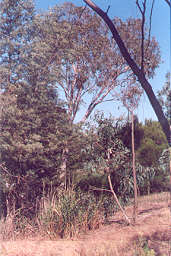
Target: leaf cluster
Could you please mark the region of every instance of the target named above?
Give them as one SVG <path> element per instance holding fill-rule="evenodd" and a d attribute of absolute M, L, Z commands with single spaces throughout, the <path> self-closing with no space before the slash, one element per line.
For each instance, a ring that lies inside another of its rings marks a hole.
<path fill-rule="evenodd" d="M 169 121 L 170 123 L 171 121 L 171 94 L 170 77 L 170 73 L 169 71 L 166 75 L 166 81 L 163 87 L 159 92 L 158 90 L 158 98 L 160 103 L 162 107 L 166 117 Z"/>
<path fill-rule="evenodd" d="M 163 132 L 162 131 L 161 127 L 157 121 L 147 120 L 146 120 L 144 125 L 142 127 L 144 134 L 139 147 L 137 151 L 137 158 L 140 163 L 144 166 L 155 166 L 158 162 L 158 160 L 163 150 L 167 148 L 167 142 Z"/>

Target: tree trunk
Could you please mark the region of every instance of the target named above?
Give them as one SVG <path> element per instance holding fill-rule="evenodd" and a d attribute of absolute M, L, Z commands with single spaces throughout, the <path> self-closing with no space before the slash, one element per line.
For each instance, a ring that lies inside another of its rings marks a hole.
<path fill-rule="evenodd" d="M 169 148 L 169 156 L 170 160 L 169 158 L 170 162 L 170 204 L 169 202 L 170 206 L 170 215 L 171 213 L 171 145 Z M 171 125 L 170 127 L 170 132 L 171 130 Z"/>
<path fill-rule="evenodd" d="M 62 156 L 62 161 L 60 169 L 61 173 L 60 174 L 60 183 L 61 181 L 60 187 L 66 190 L 67 190 L 67 177 L 68 179 L 67 170 L 67 164 L 68 148 L 66 145 L 63 149 Z"/>
<path fill-rule="evenodd" d="M 150 182 L 148 182 L 147 187 L 147 194 L 150 195 Z"/>
<path fill-rule="evenodd" d="M 152 107 L 160 123 L 164 133 L 165 133 L 168 142 L 170 145 L 170 132 L 169 123 L 167 119 L 165 117 L 161 107 L 154 93 L 150 84 L 145 77 L 145 75 L 142 71 L 137 65 L 131 57 L 120 36 L 115 26 L 112 21 L 108 16 L 106 12 L 103 11 L 90 0 L 84 0 L 84 2 L 100 16 L 108 26 L 113 36 L 113 37 L 117 44 L 120 50 L 122 55 L 132 70 L 133 72 L 137 77 L 142 87 L 145 91 L 148 97 Z"/>
<path fill-rule="evenodd" d="M 135 148 L 134 133 L 134 116 L 133 111 L 131 111 L 132 131 L 132 163 L 133 171 L 134 187 L 134 204 L 133 219 L 134 224 L 135 224 L 137 217 L 138 206 L 137 195 L 137 186 L 136 175 L 135 160 Z"/>

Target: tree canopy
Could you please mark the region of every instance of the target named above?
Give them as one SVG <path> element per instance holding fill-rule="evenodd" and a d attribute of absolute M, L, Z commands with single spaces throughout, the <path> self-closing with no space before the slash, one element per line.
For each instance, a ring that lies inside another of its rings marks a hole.
<path fill-rule="evenodd" d="M 167 148 L 167 142 L 160 125 L 159 122 L 150 120 L 146 120 L 144 125 L 142 125 L 142 128 L 144 132 L 139 148 L 137 150 L 137 156 L 138 160 L 142 165 L 147 167 L 148 166 L 154 166 L 158 165 L 158 161 L 163 151 L 163 150 Z"/>
<path fill-rule="evenodd" d="M 142 30 L 141 37 L 141 56 L 142 60 L 141 63 L 141 67 L 139 67 L 138 63 L 132 57 L 130 53 L 128 48 L 126 46 L 124 41 L 120 35 L 117 28 L 116 27 L 115 23 L 109 18 L 108 13 L 105 12 L 92 1 L 90 0 L 84 0 L 84 2 L 102 18 L 107 26 L 108 26 L 112 34 L 114 39 L 118 46 L 121 53 L 128 65 L 131 69 L 145 91 L 154 110 L 163 130 L 167 139 L 167 140 L 170 145 L 170 128 L 169 123 L 165 116 L 158 100 L 157 99 L 156 95 L 154 93 L 151 85 L 148 81 L 145 75 L 144 68 L 144 55 L 145 51 L 144 44 L 145 21 L 145 17 L 146 13 L 144 8 L 143 11 L 139 5 L 139 7 L 142 17 L 142 21 L 141 26 Z"/>
<path fill-rule="evenodd" d="M 71 3 L 66 3 L 61 6 L 57 6 L 52 10 L 42 15 L 36 17 L 35 24 L 37 28 L 36 39 L 33 44 L 32 54 L 40 73 L 45 74 L 49 74 L 53 79 L 53 84 L 56 83 L 56 85 L 66 103 L 68 113 L 72 122 L 73 122 L 78 112 L 83 105 L 86 110 L 81 120 L 84 121 L 88 118 L 97 105 L 106 100 L 110 93 L 112 91 L 120 86 L 126 86 L 135 82 L 135 77 L 122 56 L 116 44 L 110 36 L 108 27 L 103 23 L 99 17 L 87 8 L 78 7 Z M 116 17 L 117 28 L 123 35 L 125 41 L 130 48 L 131 53 L 137 60 L 140 66 L 140 45 L 141 41 L 139 35 L 141 32 L 141 24 L 139 19 L 129 19 L 124 22 L 120 19 Z M 149 41 L 147 32 L 145 38 L 145 43 L 147 47 L 144 57 L 146 63 L 144 69 L 148 77 L 153 77 L 155 68 L 159 65 L 160 60 L 160 53 L 158 44 L 154 38 Z"/>
<path fill-rule="evenodd" d="M 106 181 L 106 177 L 110 175 L 115 191 L 124 199 L 125 195 L 132 195 L 133 187 L 131 159 L 130 134 L 131 130 L 128 122 L 120 124 L 102 116 L 96 116 L 96 128 L 91 126 L 86 129 L 83 125 L 98 104 L 106 100 L 113 100 L 120 90 L 126 94 L 124 103 L 131 104 L 137 102 L 140 94 L 137 88 L 138 80 L 135 74 L 123 57 L 116 43 L 110 34 L 109 29 L 96 14 L 86 8 L 78 7 L 71 3 L 66 3 L 44 13 L 36 14 L 32 1 L 20 0 L 2 0 L 0 4 L 0 84 L 1 90 L 0 99 L 1 103 L 0 120 L 1 135 L 0 140 L 1 180 L 3 184 L 0 190 L 4 190 L 10 205 L 14 202 L 16 209 L 26 209 L 27 215 L 36 209 L 36 203 L 50 187 L 60 188 L 65 178 L 65 184 L 76 185 L 80 177 L 85 176 L 98 178 L 99 184 L 104 185 Z M 149 180 L 155 172 L 150 168 L 155 164 L 165 145 L 162 141 L 164 137 L 157 123 L 149 122 L 141 126 L 135 117 L 135 135 L 136 147 L 141 164 L 137 164 L 138 182 L 143 192 L 143 186 L 149 185 Z M 142 64 L 141 51 L 141 20 L 131 18 L 125 21 L 115 18 L 112 22 L 116 24 L 117 29 L 121 35 L 129 52 L 130 57 L 136 61 L 139 73 Z M 148 40 L 148 34 L 145 29 L 144 36 L 144 45 L 146 49 L 143 58 L 143 77 L 150 78 L 154 76 L 155 68 L 160 64 L 160 53 L 158 44 L 154 38 Z M 164 99 L 168 86 L 160 93 L 160 101 L 166 103 L 166 116 L 168 116 L 168 96 Z M 74 123 L 79 110 L 87 106 L 79 124 Z M 144 156 L 145 151 L 150 152 L 145 162 L 141 161 Z M 149 168 L 144 171 L 142 165 Z"/>

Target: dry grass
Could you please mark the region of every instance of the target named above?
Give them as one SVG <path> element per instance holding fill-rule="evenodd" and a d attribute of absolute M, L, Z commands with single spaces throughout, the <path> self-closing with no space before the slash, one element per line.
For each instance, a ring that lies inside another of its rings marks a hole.
<path fill-rule="evenodd" d="M 171 229 L 169 229 L 170 219 L 170 214 L 168 206 L 169 198 L 169 193 L 161 193 L 139 198 L 139 212 L 136 225 L 134 226 L 126 226 L 123 220 L 122 214 L 119 211 L 115 216 L 111 218 L 108 225 L 104 225 L 98 229 L 90 231 L 86 234 L 80 235 L 79 239 L 71 240 L 58 239 L 55 241 L 50 241 L 42 240 L 40 236 L 31 239 L 12 241 L 1 241 L 0 255 L 3 256 L 61 256 L 111 256 L 115 255 L 130 256 L 168 256 L 171 244 Z M 128 206 L 126 209 L 128 215 L 131 219 L 132 213 L 132 206 Z M 13 231 L 8 227 L 8 233 Z M 5 226 L 3 231 L 5 233 Z M 148 249 L 147 254 L 146 250 Z"/>

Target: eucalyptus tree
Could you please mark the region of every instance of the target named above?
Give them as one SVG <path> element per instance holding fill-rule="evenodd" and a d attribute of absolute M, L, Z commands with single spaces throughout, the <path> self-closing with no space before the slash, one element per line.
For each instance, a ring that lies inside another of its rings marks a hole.
<path fill-rule="evenodd" d="M 93 110 L 117 84 L 116 80 L 119 75 L 124 72 L 124 63 L 119 60 L 119 56 L 115 55 L 115 63 L 111 63 L 111 58 L 107 51 L 111 49 L 111 43 L 107 36 L 108 30 L 102 24 L 98 18 L 86 9 L 85 10 L 81 7 L 77 7 L 72 4 L 65 4 L 61 7 L 56 6 L 56 7 L 38 20 L 40 30 L 38 31 L 36 40 L 34 46 L 33 54 L 40 60 L 39 63 L 46 63 L 45 73 L 49 72 L 54 77 L 54 81 L 56 81 L 56 86 L 65 100 L 67 105 L 67 110 L 71 123 L 73 122 L 79 109 L 84 102 L 86 96 L 88 93 L 90 99 L 88 105 L 85 115 L 81 120 L 86 120 Z M 111 70 L 107 67 L 111 65 Z M 40 53 L 42 48 L 42 55 Z"/>
<path fill-rule="evenodd" d="M 131 84 L 135 79 L 127 64 L 120 53 L 116 44 L 110 36 L 108 27 L 94 14 L 86 8 L 81 7 L 77 7 L 71 3 L 67 3 L 60 7 L 58 5 L 45 14 L 37 18 L 37 35 L 33 44 L 34 46 L 32 53 L 33 58 L 37 59 L 36 65 L 40 66 L 39 70 L 41 74 L 49 72 L 53 77 L 56 85 L 67 105 L 67 111 L 72 124 L 82 104 L 86 110 L 84 115 L 80 120 L 84 122 L 89 116 L 97 105 L 104 101 L 109 99 L 110 92 L 120 85 L 122 85 L 129 80 Z M 132 52 L 140 63 L 140 40 L 139 36 L 141 29 L 141 25 L 140 20 L 130 19 L 123 23 L 120 18 L 116 18 L 118 27 L 123 34 L 124 38 L 129 46 L 132 47 Z M 146 40 L 145 43 L 148 47 L 144 57 L 147 64 L 144 69 L 149 77 L 153 76 L 154 70 L 160 60 L 159 48 L 154 38 L 150 42 Z"/>
<path fill-rule="evenodd" d="M 122 141 L 118 138 L 117 134 L 118 130 L 114 123 L 112 119 L 108 119 L 101 116 L 96 116 L 95 121 L 96 119 L 97 127 L 94 133 L 90 136 L 92 137 L 91 146 L 92 147 L 88 146 L 87 150 L 90 156 L 87 163 L 87 166 L 92 169 L 95 169 L 95 172 L 100 173 L 106 177 L 108 181 L 109 187 L 111 189 L 100 189 L 112 193 L 115 201 L 117 205 L 122 212 L 124 216 L 127 223 L 130 224 L 130 221 L 123 207 L 118 199 L 118 195 L 120 184 L 121 182 L 123 186 L 123 180 L 121 181 L 123 172 L 125 174 L 124 170 L 124 166 L 130 159 L 130 153 L 128 149 L 123 145 Z M 112 182 L 115 186 L 113 188 Z M 98 190 L 100 188 L 94 188 Z M 118 179 L 119 182 L 117 183 Z"/>
<path fill-rule="evenodd" d="M 141 40 L 141 61 L 140 66 L 132 54 L 131 47 L 130 49 L 127 45 L 126 47 L 125 41 L 119 33 L 119 32 L 115 24 L 112 19 L 110 19 L 107 12 L 105 12 L 92 1 L 90 0 L 82 0 L 93 10 L 103 19 L 105 23 L 109 28 L 115 41 L 117 44 L 122 55 L 136 77 L 136 78 L 140 83 L 142 87 L 145 91 L 154 110 L 163 130 L 167 139 L 168 143 L 170 143 L 170 128 L 169 123 L 163 112 L 162 108 L 159 103 L 156 96 L 153 91 L 151 84 L 148 82 L 147 77 L 144 71 L 144 65 L 145 61 L 144 59 L 145 49 L 144 45 L 145 33 L 145 26 L 146 4 L 146 0 L 142 1 L 142 8 L 139 4 L 139 1 L 136 1 L 136 5 L 137 4 L 142 16 L 141 28 L 141 32 L 140 36 Z M 170 3 L 167 1 L 165 2 L 168 2 L 170 7 Z"/>
<path fill-rule="evenodd" d="M 80 120 L 84 123 L 98 104 L 106 100 L 110 100 L 109 95 L 119 85 L 123 85 L 129 80 L 132 84 L 135 79 L 127 64 L 118 50 L 117 45 L 109 35 L 109 31 L 107 27 L 99 18 L 86 8 L 76 6 L 70 3 L 67 3 L 62 6 L 57 6 L 50 10 L 44 14 L 37 15 L 34 21 L 34 38 L 31 45 L 32 47 L 27 63 L 27 78 L 31 83 L 43 85 L 47 84 L 57 89 L 59 94 L 66 103 L 66 108 L 68 116 L 68 120 L 72 126 L 80 107 L 86 107 L 85 113 Z M 131 19 L 123 23 L 120 19 L 116 19 L 118 26 L 124 33 L 125 40 L 132 46 L 133 52 L 139 61 L 139 47 L 140 42 L 139 37 L 140 21 Z M 154 69 L 160 61 L 160 57 L 158 53 L 159 48 L 155 40 L 151 40 L 149 44 L 148 50 L 145 55 L 149 66 L 144 67 L 150 77 L 153 75 Z M 67 170 L 67 159 L 70 153 L 69 151 L 70 137 L 66 141 L 62 157 L 63 159 L 61 167 L 66 176 Z M 155 61 L 151 64 L 149 60 L 152 58 Z"/>
<path fill-rule="evenodd" d="M 109 35 L 109 31 L 107 27 L 99 18 L 86 8 L 76 6 L 70 3 L 67 3 L 62 6 L 57 6 L 47 12 L 46 14 L 38 15 L 35 20 L 36 37 L 34 38 L 32 46 L 31 58 L 34 62 L 34 68 L 39 78 L 42 77 L 42 84 L 45 80 L 50 84 L 56 87 L 59 93 L 66 103 L 66 107 L 71 126 L 72 125 L 81 107 L 86 109 L 84 114 L 80 120 L 84 123 L 98 104 L 106 100 L 110 100 L 109 96 L 110 92 L 127 81 L 134 82 L 134 77 L 128 66 L 119 51 L 116 44 Z M 138 57 L 140 53 L 139 48 L 140 41 L 139 37 L 140 21 L 131 19 L 125 23 L 117 19 L 119 29 L 124 32 L 125 39 L 133 48 L 133 53 Z M 148 61 L 148 76 L 152 76 L 154 69 L 160 61 L 160 57 L 158 53 L 159 48 L 155 40 L 151 40 L 145 57 Z M 67 142 L 63 154 L 63 162 L 62 169 L 66 169 L 66 161 L 68 153 Z M 153 57 L 154 64 L 149 61 Z M 47 77 L 51 77 L 48 82 Z"/>

